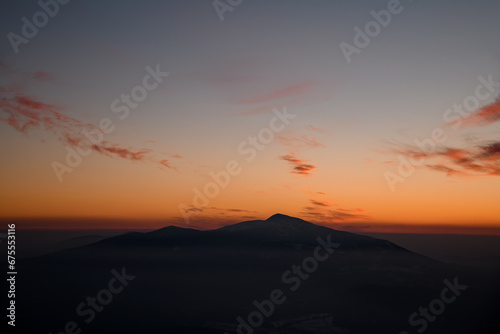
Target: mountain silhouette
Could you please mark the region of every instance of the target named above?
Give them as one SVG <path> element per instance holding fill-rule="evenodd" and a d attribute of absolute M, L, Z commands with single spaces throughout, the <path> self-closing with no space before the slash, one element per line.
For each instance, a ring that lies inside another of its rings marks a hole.
<path fill-rule="evenodd" d="M 481 320 L 481 332 L 487 333 L 496 314 L 487 314 L 474 307 L 480 303 L 498 306 L 494 277 L 481 275 L 466 268 L 447 264 L 416 254 L 388 241 L 336 230 L 282 214 L 276 214 L 265 220 L 253 220 L 206 231 L 170 226 L 146 233 L 133 232 L 105 239 L 92 244 L 19 262 L 18 319 L 26 334 L 41 328 L 45 332 L 59 333 L 69 321 L 74 321 L 84 333 L 213 333 L 238 332 L 238 317 L 245 320 L 256 308 L 255 304 L 269 299 L 272 291 L 279 290 L 286 299 L 281 305 L 275 305 L 271 315 L 264 317 L 261 325 L 251 330 L 257 333 L 321 333 L 398 333 L 404 330 L 412 331 L 407 318 L 419 308 L 440 295 L 444 279 L 451 280 L 457 277 L 468 285 L 468 289 L 446 312 L 446 321 L 431 323 L 426 333 L 464 332 L 478 326 L 464 321 L 463 314 L 467 313 L 467 319 L 476 317 Z M 78 305 L 108 286 L 113 270 L 125 272 L 134 279 L 90 320 L 76 313 Z"/>

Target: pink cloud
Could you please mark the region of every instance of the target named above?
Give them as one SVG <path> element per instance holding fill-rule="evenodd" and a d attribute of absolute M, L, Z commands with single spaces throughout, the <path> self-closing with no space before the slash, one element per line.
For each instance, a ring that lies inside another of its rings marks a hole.
<path fill-rule="evenodd" d="M 313 136 L 303 135 L 299 135 L 301 136 L 292 137 L 278 136 L 277 139 L 283 144 L 295 150 L 310 148 L 325 147 L 325 145 L 321 143 Z"/>
<path fill-rule="evenodd" d="M 310 125 L 305 127 L 307 128 L 306 129 L 312 132 L 315 132 L 323 134 L 327 134 L 330 133 L 326 130 Z"/>
<path fill-rule="evenodd" d="M 464 120 L 461 126 L 463 128 L 473 126 L 483 126 L 491 124 L 500 121 L 500 97 L 496 101 L 480 109 L 474 113 L 468 118 Z M 452 123 L 447 125 L 452 125 Z"/>
<path fill-rule="evenodd" d="M 394 153 L 400 154 L 416 161 L 423 161 L 427 159 L 429 163 L 422 163 L 416 166 L 417 167 L 445 173 L 449 176 L 500 176 L 500 142 L 492 142 L 488 144 L 477 145 L 467 148 L 454 148 L 444 147 L 429 153 L 424 152 L 415 147 L 409 146 L 394 150 Z"/>
<path fill-rule="evenodd" d="M 62 143 L 73 147 L 79 147 L 91 150 L 105 156 L 121 158 L 134 161 L 148 161 L 153 162 L 165 167 L 172 168 L 168 160 L 164 159 L 160 160 L 157 159 L 158 154 L 149 149 L 134 149 L 125 146 L 119 143 L 113 143 L 103 140 L 96 144 L 90 144 L 83 132 L 88 132 L 93 134 L 98 137 L 104 138 L 104 135 L 100 129 L 92 124 L 83 122 L 73 117 L 66 115 L 63 109 L 53 105 L 42 102 L 34 98 L 27 96 L 22 93 L 23 84 L 18 86 L 14 85 L 0 87 L 0 122 L 4 122 L 18 131 L 28 135 L 50 134 L 54 136 Z M 52 77 L 47 73 L 43 72 L 37 72 L 27 77 L 33 82 L 51 80 Z M 0 71 L 3 71 L 3 63 Z M 12 87 L 18 87 L 18 89 L 12 89 Z"/>
<path fill-rule="evenodd" d="M 283 160 L 287 161 L 291 166 L 293 166 L 291 173 L 293 174 L 297 174 L 305 176 L 310 176 L 311 174 L 312 176 L 311 171 L 316 168 L 316 166 L 309 164 L 307 164 L 305 160 L 303 160 L 296 158 L 295 154 L 291 153 L 292 154 L 278 157 L 282 160 Z"/>

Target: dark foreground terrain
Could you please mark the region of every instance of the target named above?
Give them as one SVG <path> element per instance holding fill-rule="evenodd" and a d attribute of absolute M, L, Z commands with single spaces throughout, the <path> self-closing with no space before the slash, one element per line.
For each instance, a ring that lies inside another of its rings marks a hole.
<path fill-rule="evenodd" d="M 288 333 L 500 333 L 498 272 L 443 263 L 411 252 L 388 241 L 334 230 L 294 218 L 277 214 L 264 221 L 249 221 L 210 231 L 169 227 L 146 233 L 133 232 L 105 239 L 89 245 L 18 262 L 16 290 L 16 330 L 23 333 Z"/>

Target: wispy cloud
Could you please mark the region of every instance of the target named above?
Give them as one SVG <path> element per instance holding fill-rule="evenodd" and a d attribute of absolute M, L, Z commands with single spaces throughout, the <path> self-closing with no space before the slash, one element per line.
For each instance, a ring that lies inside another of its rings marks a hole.
<path fill-rule="evenodd" d="M 326 209 L 331 205 L 323 205 L 315 203 L 317 201 L 309 200 L 316 206 L 306 206 L 301 214 L 306 216 L 313 221 L 323 223 L 332 223 L 341 222 L 358 221 L 371 219 L 371 217 L 364 214 L 364 210 L 360 209 L 348 209 L 342 208 L 330 209 Z"/>
<path fill-rule="evenodd" d="M 310 148 L 327 147 L 322 143 L 321 143 L 313 136 L 303 135 L 299 135 L 301 136 L 296 136 L 292 137 L 288 136 L 278 136 L 277 139 L 284 145 L 289 147 L 294 150 L 298 150 Z"/>
<path fill-rule="evenodd" d="M 298 158 L 297 156 L 300 151 L 316 148 L 324 148 L 327 146 L 322 143 L 314 136 L 306 134 L 297 134 L 297 129 L 276 137 L 278 142 L 287 148 L 288 154 L 280 156 L 279 159 L 287 161 L 291 165 L 293 166 L 291 173 L 307 176 L 312 175 L 311 171 L 317 167 L 314 165 L 307 162 L 309 161 Z"/>
<path fill-rule="evenodd" d="M 228 213 L 237 213 L 252 214 L 257 213 L 257 211 L 244 209 L 234 208 L 223 208 L 211 206 L 212 207 L 199 207 L 192 205 L 186 209 L 186 212 L 212 212 L 212 213 L 216 211 L 223 214 Z"/>
<path fill-rule="evenodd" d="M 461 126 L 462 128 L 474 126 L 482 126 L 489 125 L 496 122 L 500 121 L 500 96 L 496 101 L 480 109 L 474 113 L 465 120 L 463 121 Z"/>
<path fill-rule="evenodd" d="M 310 125 L 305 127 L 307 128 L 306 129 L 312 132 L 314 132 L 322 134 L 326 134 L 330 133 L 326 130 Z"/>
<path fill-rule="evenodd" d="M 427 147 L 427 151 L 418 146 L 418 141 L 415 145 L 402 143 L 392 142 L 389 146 L 388 152 L 402 156 L 408 158 L 414 168 L 425 169 L 444 173 L 448 176 L 455 177 L 481 177 L 500 176 L 500 140 L 496 134 L 487 141 L 479 141 L 479 137 L 467 135 L 465 141 L 459 142 L 453 147 L 437 143 L 432 140 L 431 148 Z M 496 101 L 482 108 L 467 116 L 446 124 L 446 128 L 451 127 L 457 130 L 462 130 L 467 127 L 478 126 L 484 127 L 494 123 L 500 121 L 500 96 Z M 398 163 L 391 160 L 383 163 L 394 165 Z M 448 137 L 453 134 L 444 132 Z M 387 152 L 378 152 L 385 155 Z"/>
<path fill-rule="evenodd" d="M 287 155 L 281 156 L 279 158 L 286 161 L 293 167 L 291 173 L 296 174 L 307 176 L 313 175 L 310 172 L 317 167 L 313 165 L 306 163 L 307 161 L 306 160 L 302 160 L 297 158 L 294 153 L 292 153 Z"/>
<path fill-rule="evenodd" d="M 257 211 L 251 210 L 242 209 L 234 208 L 226 208 L 212 207 L 207 208 L 210 210 L 214 210 L 226 212 L 235 213 L 257 213 Z"/>
<path fill-rule="evenodd" d="M 27 86 L 31 83 L 53 80 L 52 76 L 45 72 L 37 72 L 30 74 L 23 74 L 17 73 L 2 63 L 0 67 L 0 73 L 17 74 L 19 81 L 12 84 L 0 86 L 0 122 L 4 122 L 16 130 L 27 135 L 38 136 L 48 134 L 52 135 L 64 144 L 74 148 L 79 147 L 86 150 L 91 150 L 105 156 L 116 158 L 121 158 L 134 161 L 150 161 L 165 167 L 172 168 L 169 160 L 158 158 L 160 155 L 149 149 L 136 149 L 125 146 L 119 143 L 102 140 L 90 145 L 85 132 L 97 137 L 104 136 L 101 130 L 92 124 L 83 122 L 66 114 L 62 108 L 43 102 L 24 93 Z"/>
<path fill-rule="evenodd" d="M 427 154 L 415 147 L 409 146 L 405 148 L 397 150 L 396 153 L 403 155 L 416 161 L 421 161 L 428 159 L 429 163 L 420 165 L 424 168 L 435 171 L 443 172 L 450 176 L 500 176 L 500 141 L 483 144 L 477 144 L 467 148 L 457 148 L 443 147 Z"/>
<path fill-rule="evenodd" d="M 186 214 L 189 214 L 190 218 L 189 227 L 199 227 L 203 229 L 210 228 L 217 228 L 239 222 L 245 219 L 258 219 L 257 215 L 258 211 L 236 208 L 225 208 L 210 206 L 212 207 L 200 207 L 193 205 L 189 205 L 184 210 Z M 183 220 L 185 219 L 180 217 L 178 218 Z"/>
<path fill-rule="evenodd" d="M 320 201 L 312 199 L 309 201 L 314 205 L 324 207 L 326 207 L 331 206 L 326 202 Z"/>

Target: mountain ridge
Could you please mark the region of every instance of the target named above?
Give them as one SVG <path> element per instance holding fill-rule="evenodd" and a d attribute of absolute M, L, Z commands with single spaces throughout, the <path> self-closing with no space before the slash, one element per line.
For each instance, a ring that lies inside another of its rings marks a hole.
<path fill-rule="evenodd" d="M 98 320 L 88 325 L 90 332 L 117 333 L 133 332 L 146 333 L 150 330 L 193 327 L 195 333 L 202 333 L 205 324 L 214 323 L 232 324 L 238 316 L 247 316 L 253 307 L 252 301 L 268 298 L 270 290 L 281 289 L 287 292 L 288 301 L 279 307 L 268 321 L 326 313 L 333 314 L 336 326 L 345 329 L 345 333 L 371 332 L 376 333 L 398 332 L 406 327 L 408 317 L 420 305 L 425 305 L 441 291 L 443 279 L 451 279 L 458 275 L 467 284 L 467 274 L 458 268 L 409 251 L 385 240 L 345 232 L 314 224 L 298 218 L 277 214 L 265 220 L 247 221 L 212 230 L 201 231 L 195 229 L 171 226 L 148 232 L 133 232 L 105 239 L 93 244 L 19 262 L 19 287 L 19 321 L 26 324 L 34 324 L 48 332 L 61 327 L 70 319 L 74 318 L 75 307 L 90 294 L 97 293 L 107 286 L 111 270 L 124 270 L 135 278 Z M 317 261 L 317 266 L 300 279 L 290 272 L 304 267 L 326 240 L 341 245 L 324 261 Z M 300 283 L 300 289 L 294 292 L 290 291 L 290 278 Z M 145 318 L 123 317 L 123 314 L 134 314 L 138 309 Z M 36 292 L 42 297 L 35 304 L 30 297 Z M 486 285 L 481 294 L 486 297 L 491 289 Z M 271 324 L 267 322 L 261 327 L 269 329 Z M 376 332 L 372 330 L 374 323 L 378 323 Z M 467 292 L 472 298 L 476 295 Z"/>
<path fill-rule="evenodd" d="M 172 244 L 178 245 L 207 246 L 221 247 L 227 245 L 234 247 L 238 245 L 259 247 L 263 245 L 277 247 L 288 245 L 311 246 L 317 244 L 316 237 L 329 235 L 339 243 L 343 249 L 387 249 L 407 252 L 421 256 L 389 241 L 359 234 L 334 229 L 324 226 L 315 224 L 299 218 L 277 213 L 264 220 L 255 220 L 245 221 L 210 230 L 200 230 L 188 227 L 182 227 L 171 225 L 149 232 L 131 232 L 98 241 L 83 247 L 117 246 L 128 247 L 138 246 L 147 247 L 168 246 Z"/>

